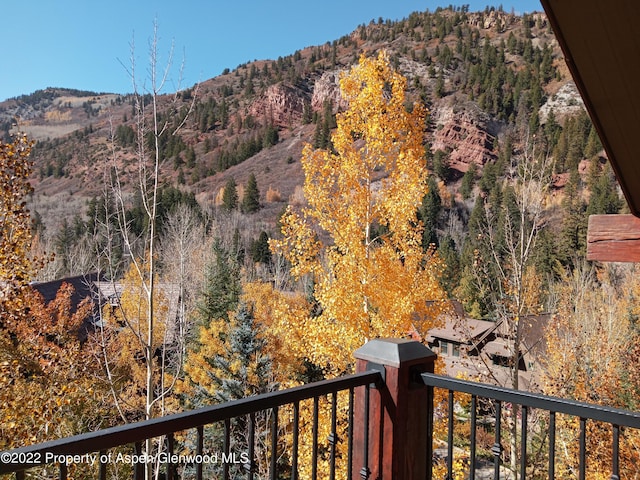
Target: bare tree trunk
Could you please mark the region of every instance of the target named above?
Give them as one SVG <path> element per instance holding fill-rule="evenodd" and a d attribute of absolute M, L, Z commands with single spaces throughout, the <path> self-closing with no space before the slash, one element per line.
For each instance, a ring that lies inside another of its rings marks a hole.
<path fill-rule="evenodd" d="M 502 214 L 498 215 L 487 206 L 485 219 L 487 223 L 489 244 L 493 265 L 498 277 L 492 292 L 499 322 L 506 328 L 511 358 L 509 365 L 510 388 L 520 389 L 519 367 L 523 357 L 523 323 L 526 316 L 540 312 L 539 292 L 531 292 L 526 285 L 526 275 L 536 275 L 527 271 L 532 267 L 532 261 L 540 231 L 544 227 L 542 214 L 551 180 L 552 164 L 549 156 L 536 154 L 536 146 L 531 138 L 526 138 L 523 154 L 514 160 L 510 170 L 511 184 L 513 189 L 516 211 L 508 211 L 506 206 L 502 205 Z M 519 407 L 513 404 L 509 423 L 511 455 L 510 460 L 510 468 L 517 479 L 518 469 Z M 501 243 L 497 238 L 500 228 L 504 236 Z"/>
<path fill-rule="evenodd" d="M 136 75 L 135 48 L 131 42 L 131 66 L 127 70 L 132 81 L 137 135 L 138 189 L 145 218 L 144 230 L 141 234 L 133 232 L 127 218 L 127 211 L 131 206 L 129 199 L 122 186 L 130 174 L 124 167 L 114 146 L 112 150 L 112 163 L 107 180 L 110 186 L 106 194 L 113 202 L 114 211 L 106 212 L 104 230 L 110 235 L 117 236 L 140 285 L 138 312 L 126 312 L 120 303 L 119 311 L 126 330 L 132 334 L 142 355 L 144 367 L 144 418 L 150 419 L 165 412 L 165 401 L 181 371 L 183 358 L 179 355 L 172 363 L 167 360 L 169 342 L 175 342 L 168 332 L 175 333 L 170 327 L 171 318 L 158 318 L 158 248 L 158 201 L 161 170 L 163 162 L 160 139 L 163 134 L 175 134 L 182 127 L 193 107 L 193 101 L 187 114 L 171 133 L 169 123 L 161 121 L 159 99 L 171 72 L 173 50 L 171 46 L 167 63 L 161 71 L 158 56 L 158 25 L 154 22 L 154 31 L 149 48 L 148 88 L 140 92 Z M 127 419 L 122 408 L 123 400 L 114 385 L 106 343 L 110 340 L 103 334 L 103 361 L 107 378 L 111 382 L 114 401 L 122 417 Z M 164 442 L 160 439 L 150 439 L 145 442 L 145 454 L 152 455 L 162 450 Z M 112 250 L 113 238 L 108 238 L 102 255 L 106 255 L 106 264 L 111 268 L 115 264 Z M 154 464 L 145 464 L 145 478 L 152 480 Z M 114 287 L 121 269 L 112 268 L 110 277 Z M 166 385 L 165 378 L 170 367 L 177 368 L 172 373 L 173 381 Z M 117 231 L 112 233 L 112 218 Z M 174 103 L 179 99 L 176 92 Z M 162 356 L 156 361 L 157 353 Z"/>

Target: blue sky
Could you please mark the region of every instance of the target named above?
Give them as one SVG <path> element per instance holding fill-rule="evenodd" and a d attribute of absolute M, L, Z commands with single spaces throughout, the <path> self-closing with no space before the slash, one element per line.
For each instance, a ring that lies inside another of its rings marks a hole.
<path fill-rule="evenodd" d="M 154 20 L 158 23 L 160 63 L 166 62 L 171 44 L 175 44 L 175 59 L 168 91 L 176 88 L 179 78 L 179 66 L 184 58 L 184 78 L 180 86 L 184 88 L 220 74 L 224 70 L 255 59 L 274 59 L 294 53 L 298 49 L 331 41 L 351 32 L 359 25 L 379 18 L 397 20 L 406 17 L 413 11 L 433 11 L 439 6 L 469 4 L 472 11 L 484 9 L 488 5 L 502 5 L 505 10 L 519 13 L 543 10 L 538 0 L 524 0 L 511 2 L 430 0 L 324 0 L 320 2 L 293 0 L 184 0 L 180 1 L 156 0 L 29 0 L 25 2 L 5 1 L 0 8 L 0 14 L 3 20 L 0 35 L 2 69 L 0 75 L 0 101 L 51 86 L 120 93 L 132 92 L 131 80 L 126 69 L 131 63 L 131 42 L 135 44 L 134 55 L 139 71 L 148 66 L 148 44 L 153 32 Z"/>

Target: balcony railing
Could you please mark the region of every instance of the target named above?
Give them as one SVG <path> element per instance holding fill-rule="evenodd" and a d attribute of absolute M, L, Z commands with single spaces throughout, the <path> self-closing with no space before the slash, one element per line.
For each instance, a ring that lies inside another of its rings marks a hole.
<path fill-rule="evenodd" d="M 231 474 L 226 462 L 215 474 L 215 478 L 300 478 L 299 452 L 305 449 L 306 478 L 352 478 L 385 480 L 432 479 L 435 458 L 433 450 L 435 422 L 446 422 L 446 443 L 445 479 L 454 479 L 454 430 L 461 419 L 456 417 L 456 406 L 462 395 L 470 397 L 469 417 L 463 417 L 469 428 L 468 465 L 463 478 L 476 479 L 476 435 L 481 415 L 486 424 L 488 415 L 494 439 L 492 447 L 494 479 L 504 476 L 503 445 L 506 437 L 502 414 L 507 410 L 519 412 L 520 427 L 518 472 L 520 480 L 527 478 L 530 440 L 528 424 L 533 416 L 544 412 L 548 421 L 546 437 L 548 478 L 556 478 L 556 415 L 575 417 L 579 423 L 576 477 L 584 480 L 588 471 L 587 422 L 600 422 L 611 426 L 611 480 L 620 477 L 620 442 L 623 428 L 640 429 L 640 415 L 631 412 L 434 375 L 435 354 L 419 343 L 406 340 L 372 340 L 356 352 L 357 366 L 355 374 L 138 423 L 113 428 L 0 453 L 0 474 L 14 473 L 17 479 L 25 478 L 25 471 L 54 463 L 60 479 L 68 478 L 68 461 L 78 463 L 92 457 L 97 464 L 95 478 L 108 479 L 113 457 L 110 453 L 124 450 L 143 456 L 143 442 L 149 439 L 161 439 L 163 458 L 156 466 L 162 478 L 212 478 L 201 460 L 205 453 L 205 433 L 211 425 L 219 425 L 223 442 L 220 455 L 228 459 L 232 457 L 231 420 L 245 418 L 247 450 L 243 470 Z M 268 445 L 264 450 L 268 454 L 260 474 L 256 471 L 256 417 L 261 414 L 269 422 L 263 437 Z M 304 437 L 310 444 L 302 445 L 300 402 L 311 402 L 311 438 Z M 340 408 L 338 395 L 348 396 L 347 430 L 341 439 L 337 426 Z M 193 433 L 195 448 L 186 472 L 184 458 L 174 456 L 185 448 L 185 431 Z M 328 406 L 328 438 L 319 438 L 320 424 L 319 406 L 321 397 Z M 143 478 L 145 462 L 135 462 L 131 472 L 132 478 Z M 434 393 L 444 388 L 444 405 L 434 405 Z M 327 461 L 328 469 L 320 473 L 318 466 L 319 456 Z M 285 452 L 279 435 L 287 435 Z M 342 441 L 347 448 L 338 453 L 337 445 Z M 284 465 L 279 462 L 278 456 L 287 458 Z M 335 465 L 339 459 L 342 463 L 339 471 Z"/>
<path fill-rule="evenodd" d="M 579 420 L 578 458 L 577 479 L 585 480 L 587 471 L 587 422 L 599 422 L 610 425 L 612 434 L 611 453 L 611 480 L 618 480 L 620 476 L 620 434 L 623 427 L 640 429 L 640 415 L 629 411 L 515 390 L 425 373 L 420 377 L 429 390 L 431 399 L 433 399 L 433 388 L 439 388 L 447 391 L 447 477 L 453 479 L 454 439 L 454 396 L 456 392 L 471 395 L 470 418 L 469 480 L 476 479 L 476 436 L 478 424 L 479 399 L 490 400 L 493 405 L 494 444 L 491 449 L 494 456 L 494 479 L 500 478 L 503 445 L 502 432 L 502 408 L 506 405 L 512 408 L 517 405 L 520 409 L 519 470 L 519 479 L 527 479 L 528 438 L 527 440 L 529 414 L 534 410 L 548 412 L 548 479 L 556 479 L 556 414 L 562 414 Z"/>
<path fill-rule="evenodd" d="M 329 440 L 331 479 L 335 476 L 337 396 L 341 391 L 349 397 L 349 425 L 353 426 L 354 389 L 362 387 L 366 396 L 371 385 L 381 384 L 380 372 L 368 371 L 280 391 L 260 395 L 186 412 L 25 447 L 0 453 L 0 475 L 15 472 L 16 479 L 25 479 L 25 471 L 44 464 L 57 464 L 58 479 L 66 479 L 68 474 L 68 461 L 86 464 L 98 464 L 97 478 L 106 479 L 109 466 L 117 458 L 111 451 L 119 447 L 130 446 L 126 459 L 133 467 L 133 478 L 144 479 L 144 466 L 152 460 L 143 453 L 143 442 L 149 439 L 165 438 L 166 451 L 157 456 L 161 461 L 157 466 L 162 472 L 161 478 L 169 479 L 178 478 L 178 463 L 185 460 L 175 454 L 176 441 L 175 433 L 195 429 L 196 449 L 191 458 L 196 460 L 206 458 L 211 464 L 211 455 L 216 455 L 215 462 L 224 465 L 219 478 L 230 479 L 229 465 L 236 461 L 235 453 L 242 453 L 237 458 L 247 460 L 244 470 L 248 479 L 255 478 L 255 417 L 259 412 L 268 412 L 270 419 L 270 455 L 269 478 L 280 478 L 276 455 L 283 455 L 277 447 L 279 430 L 278 410 L 289 405 L 293 414 L 291 424 L 286 426 L 291 432 L 290 453 L 292 478 L 297 478 L 298 442 L 300 418 L 299 413 L 300 401 L 313 400 L 312 477 L 316 478 L 319 443 L 318 434 L 318 420 L 319 398 L 327 395 L 331 400 L 331 434 Z M 248 417 L 248 452 L 232 452 L 230 444 L 230 419 Z M 204 452 L 205 426 L 222 423 L 224 442 L 221 452 Z M 211 478 L 203 475 L 203 462 L 195 462 L 192 479 Z M 353 440 L 353 429 L 349 427 L 347 440 L 350 463 Z"/>

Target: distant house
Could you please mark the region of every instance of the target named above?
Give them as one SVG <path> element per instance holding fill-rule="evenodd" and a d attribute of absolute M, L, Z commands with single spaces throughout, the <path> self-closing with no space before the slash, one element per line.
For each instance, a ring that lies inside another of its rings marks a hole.
<path fill-rule="evenodd" d="M 74 313 L 81 302 L 87 298 L 92 298 L 94 306 L 92 313 L 84 322 L 83 327 L 79 333 L 81 338 L 86 338 L 87 334 L 93 330 L 97 321 L 100 317 L 101 302 L 96 302 L 96 284 L 104 281 L 103 276 L 97 272 L 96 272 L 44 282 L 33 282 L 29 285 L 42 296 L 46 305 L 54 300 L 59 290 L 63 283 L 70 284 L 74 289 L 71 299 L 71 313 Z"/>
<path fill-rule="evenodd" d="M 473 319 L 466 316 L 460 304 L 454 301 L 454 312 L 446 317 L 443 325 L 428 331 L 426 341 L 428 345 L 444 362 L 446 374 L 452 376 L 465 375 L 471 377 L 480 377 L 485 381 L 491 381 L 496 384 L 509 385 L 509 366 L 515 356 L 513 350 L 512 334 L 502 321 L 490 321 Z M 523 325 L 521 347 L 519 354 L 519 381 L 522 389 L 535 389 L 537 364 L 545 351 L 544 336 L 544 329 L 549 320 L 549 315 L 527 316 L 522 319 Z"/>
<path fill-rule="evenodd" d="M 42 295 L 46 304 L 54 300 L 63 282 L 72 285 L 74 290 L 71 300 L 72 305 L 71 312 L 75 312 L 80 303 L 88 297 L 92 300 L 93 306 L 92 312 L 85 321 L 80 333 L 81 340 L 85 338 L 91 332 L 100 327 L 103 316 L 104 309 L 107 305 L 114 310 L 119 308 L 121 298 L 124 288 L 121 282 L 113 281 L 107 281 L 104 276 L 98 273 L 91 273 L 47 282 L 34 282 L 30 285 Z M 176 285 L 168 283 L 159 283 L 156 288 L 164 295 L 167 300 L 168 320 L 174 319 L 177 326 L 181 320 L 180 303 L 180 292 Z M 169 335 L 176 333 L 170 330 Z"/>

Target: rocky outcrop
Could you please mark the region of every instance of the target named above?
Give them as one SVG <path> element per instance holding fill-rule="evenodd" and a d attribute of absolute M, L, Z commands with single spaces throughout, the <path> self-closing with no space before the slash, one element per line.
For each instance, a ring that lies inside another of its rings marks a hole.
<path fill-rule="evenodd" d="M 469 24 L 475 27 L 487 30 L 488 29 L 503 31 L 515 21 L 515 16 L 509 14 L 503 11 L 493 9 L 487 12 L 478 12 L 476 13 L 472 12 L 468 14 Z"/>
<path fill-rule="evenodd" d="M 495 159 L 494 142 L 499 127 L 491 122 L 487 115 L 469 105 L 463 107 L 439 106 L 432 112 L 432 119 L 436 126 L 432 144 L 432 151 L 442 150 L 449 153 L 449 167 L 462 172 L 466 172 L 471 164 L 475 164 L 480 168 L 489 161 Z"/>
<path fill-rule="evenodd" d="M 314 110 L 319 111 L 323 109 L 325 101 L 329 100 L 333 106 L 333 112 L 335 113 L 346 110 L 348 106 L 347 102 L 343 99 L 340 93 L 339 82 L 340 73 L 336 70 L 331 72 L 325 72 L 321 77 L 316 80 L 311 101 L 311 105 Z"/>
<path fill-rule="evenodd" d="M 279 127 L 285 128 L 300 123 L 303 115 L 304 107 L 305 103 L 309 101 L 309 93 L 303 88 L 282 83 L 271 85 L 271 86 L 250 105 L 249 112 L 254 117 L 264 119 Z"/>
<path fill-rule="evenodd" d="M 539 110 L 540 121 L 545 123 L 551 111 L 553 111 L 556 121 L 562 121 L 565 117 L 574 115 L 585 109 L 584 103 L 578 90 L 574 82 L 568 82 L 560 87 L 557 92 L 549 97 Z"/>

